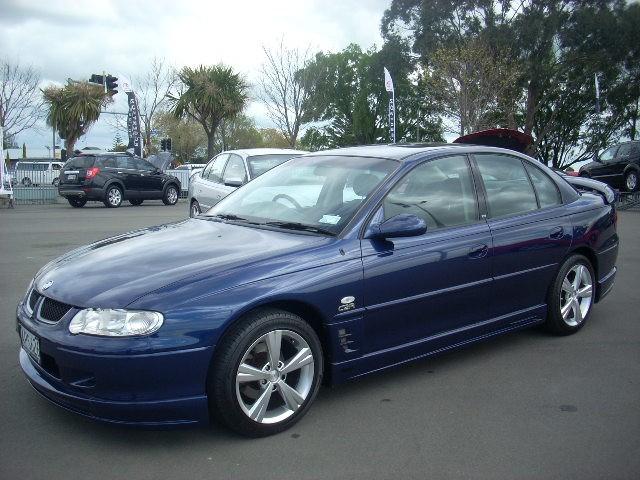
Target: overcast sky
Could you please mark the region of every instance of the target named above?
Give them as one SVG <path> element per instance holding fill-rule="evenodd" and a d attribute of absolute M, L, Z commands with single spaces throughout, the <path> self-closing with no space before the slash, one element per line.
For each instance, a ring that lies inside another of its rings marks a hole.
<path fill-rule="evenodd" d="M 274 45 L 283 37 L 289 46 L 336 52 L 351 43 L 357 43 L 366 48 L 382 42 L 380 35 L 380 19 L 390 0 L 275 0 L 267 1 L 229 0 L 225 1 L 165 0 L 105 0 L 97 1 L 75 0 L 0 0 L 0 55 L 36 67 L 40 72 L 44 83 L 64 83 L 67 78 L 88 79 L 92 73 L 106 72 L 133 78 L 145 71 L 153 57 L 162 57 L 176 67 L 223 62 L 244 73 L 253 84 L 263 61 L 262 45 Z M 79 149 L 85 146 L 109 147 L 113 144 L 114 130 L 102 118 L 77 145 Z M 24 142 L 35 149 L 51 143 L 51 134 L 43 125 L 40 133 L 32 131 L 19 136 L 18 143 Z M 249 114 L 254 117 L 259 126 L 270 126 L 263 110 L 255 101 L 249 108 Z M 109 109 L 120 111 L 127 109 L 123 93 Z"/>

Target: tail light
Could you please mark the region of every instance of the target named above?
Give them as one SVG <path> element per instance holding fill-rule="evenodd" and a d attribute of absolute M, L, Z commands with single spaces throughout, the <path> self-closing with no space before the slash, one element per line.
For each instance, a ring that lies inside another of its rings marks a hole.
<path fill-rule="evenodd" d="M 87 179 L 91 179 L 98 175 L 100 172 L 100 168 L 98 167 L 91 167 L 86 170 L 86 175 L 85 175 Z"/>

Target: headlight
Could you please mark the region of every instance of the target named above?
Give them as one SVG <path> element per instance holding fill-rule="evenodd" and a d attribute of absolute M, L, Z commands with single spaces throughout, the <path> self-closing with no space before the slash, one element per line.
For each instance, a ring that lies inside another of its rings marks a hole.
<path fill-rule="evenodd" d="M 164 317 L 159 312 L 116 309 L 85 309 L 80 311 L 74 316 L 69 325 L 69 331 L 73 334 L 77 334 L 81 333 L 90 335 L 122 337 L 127 336 L 147 335 L 156 331 L 162 326 Z"/>
<path fill-rule="evenodd" d="M 34 285 L 35 279 L 32 279 L 26 291 L 25 295 L 23 299 L 23 304 L 29 315 L 31 315 L 33 312 L 30 305 L 30 298 Z"/>

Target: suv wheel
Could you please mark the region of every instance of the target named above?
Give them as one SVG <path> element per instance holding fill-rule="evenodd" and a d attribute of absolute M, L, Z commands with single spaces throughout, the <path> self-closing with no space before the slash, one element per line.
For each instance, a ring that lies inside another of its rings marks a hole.
<path fill-rule="evenodd" d="M 32 180 L 28 177 L 24 177 L 21 181 L 21 183 L 22 185 L 27 187 L 32 185 Z"/>
<path fill-rule="evenodd" d="M 71 198 L 67 198 L 68 202 L 72 207 L 76 208 L 80 208 L 84 206 L 87 202 L 86 198 L 75 198 L 69 197 Z"/>
<path fill-rule="evenodd" d="M 190 212 L 190 217 L 194 217 L 198 216 L 201 212 L 201 210 L 199 204 L 197 200 L 193 200 L 191 203 Z"/>
<path fill-rule="evenodd" d="M 320 342 L 313 328 L 298 316 L 282 310 L 266 309 L 250 313 L 226 334 L 219 346 L 218 352 L 212 362 L 207 388 L 211 412 L 227 426 L 244 435 L 258 437 L 274 434 L 289 428 L 307 412 L 318 392 L 323 373 L 323 355 Z"/>
<path fill-rule="evenodd" d="M 104 203 L 106 207 L 111 208 L 116 208 L 120 206 L 122 202 L 122 191 L 117 185 L 113 185 L 108 187 L 106 193 Z"/>
<path fill-rule="evenodd" d="M 625 176 L 625 186 L 628 192 L 635 192 L 638 188 L 638 174 L 639 173 L 634 170 L 630 170 Z"/>
<path fill-rule="evenodd" d="M 54 180 L 53 178 L 52 185 L 56 187 L 59 185 L 59 179 L 57 176 Z"/>
<path fill-rule="evenodd" d="M 171 184 L 166 188 L 163 197 L 163 203 L 166 205 L 174 205 L 177 203 L 179 194 L 177 189 L 175 185 Z"/>
<path fill-rule="evenodd" d="M 547 301 L 548 311 L 545 327 L 552 332 L 561 335 L 568 335 L 576 332 L 584 326 L 591 312 L 595 299 L 595 276 L 593 268 L 588 259 L 581 255 L 573 254 L 563 264 L 549 290 Z"/>
<path fill-rule="evenodd" d="M 131 199 L 130 198 L 129 203 L 134 206 L 138 206 L 142 204 L 144 200 L 145 199 Z"/>

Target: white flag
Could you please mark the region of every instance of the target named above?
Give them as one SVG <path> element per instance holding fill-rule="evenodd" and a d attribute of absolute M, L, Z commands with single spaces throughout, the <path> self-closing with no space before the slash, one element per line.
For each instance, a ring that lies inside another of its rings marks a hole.
<path fill-rule="evenodd" d="M 394 92 L 394 88 L 392 79 L 390 74 L 386 67 L 384 67 L 385 84 L 385 88 L 387 92 L 391 92 L 392 93 Z"/>

